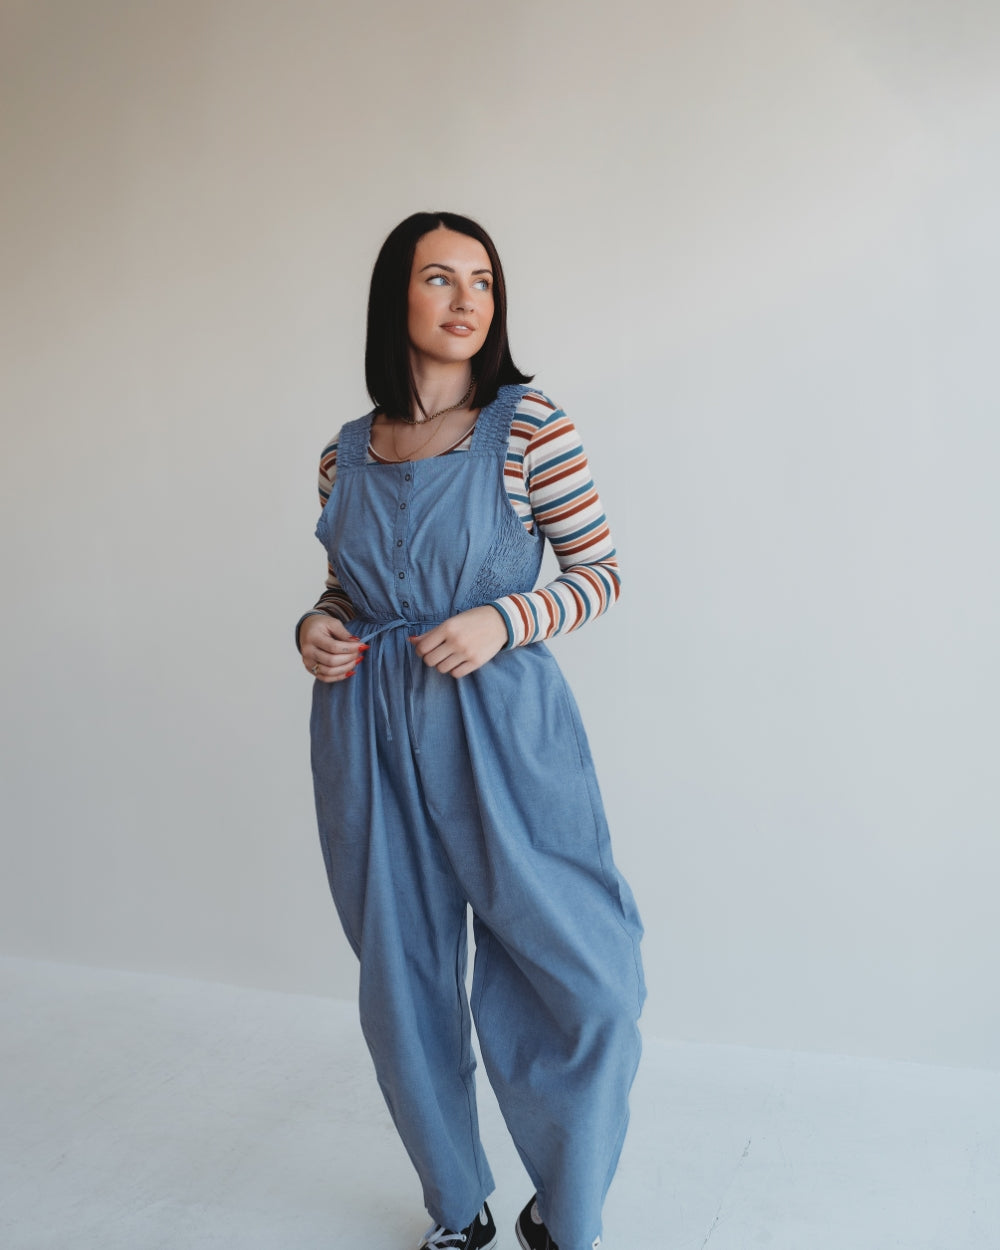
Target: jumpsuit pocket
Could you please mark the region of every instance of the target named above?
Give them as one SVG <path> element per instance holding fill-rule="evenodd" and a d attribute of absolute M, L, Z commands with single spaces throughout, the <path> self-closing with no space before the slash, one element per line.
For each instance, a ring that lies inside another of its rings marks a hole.
<path fill-rule="evenodd" d="M 495 812 L 498 821 L 520 829 L 523 837 L 536 849 L 593 866 L 607 832 L 591 755 L 575 700 L 555 659 L 542 643 L 501 652 L 493 661 L 457 684 L 478 680 L 476 701 L 467 700 L 465 716 L 480 800 Z"/>

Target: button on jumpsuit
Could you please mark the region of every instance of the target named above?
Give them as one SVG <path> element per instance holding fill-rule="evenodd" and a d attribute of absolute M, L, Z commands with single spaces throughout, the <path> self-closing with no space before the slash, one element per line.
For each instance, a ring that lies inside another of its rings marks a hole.
<path fill-rule="evenodd" d="M 494 1187 L 478 1131 L 466 968 L 466 907 L 472 907 L 475 954 L 471 1004 L 484 1064 L 515 1145 L 537 1191 L 540 1213 L 560 1250 L 589 1250 L 601 1230 L 601 1208 L 621 1151 L 640 1046 L 637 1023 L 645 991 L 639 955 L 641 926 L 631 891 L 615 867 L 591 756 L 576 705 L 555 660 L 541 642 L 504 650 L 475 672 L 457 680 L 424 665 L 407 639 L 462 611 L 536 586 L 544 539 L 527 531 L 506 495 L 503 474 L 512 414 L 526 387 L 507 386 L 481 411 L 469 450 L 397 465 L 368 462 L 371 416 L 346 424 L 339 437 L 337 479 L 316 531 L 357 614 L 347 626 L 371 648 L 349 681 L 315 684 L 310 732 L 318 825 L 332 895 L 348 939 L 360 960 L 360 1019 L 387 1105 L 422 1183 L 430 1217 L 453 1230 L 469 1225 Z"/>

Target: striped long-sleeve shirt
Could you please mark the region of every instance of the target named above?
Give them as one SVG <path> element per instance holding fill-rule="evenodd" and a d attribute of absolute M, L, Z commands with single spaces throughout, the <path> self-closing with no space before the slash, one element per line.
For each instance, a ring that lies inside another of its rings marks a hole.
<path fill-rule="evenodd" d="M 507 623 L 508 646 L 524 645 L 568 632 L 605 611 L 619 598 L 620 581 L 615 548 L 577 431 L 564 412 L 539 393 L 529 391 L 518 404 L 513 417 L 504 470 L 505 487 L 514 508 L 528 532 L 540 531 L 551 545 L 559 563 L 560 576 L 541 589 L 492 601 Z M 329 564 L 326 588 L 313 610 L 349 621 L 355 610 Z M 325 446 L 320 460 L 319 489 L 321 507 L 325 505 L 336 480 L 337 439 Z M 443 454 L 461 454 L 471 445 L 472 432 Z M 379 463 L 379 457 L 369 448 L 370 462 Z"/>

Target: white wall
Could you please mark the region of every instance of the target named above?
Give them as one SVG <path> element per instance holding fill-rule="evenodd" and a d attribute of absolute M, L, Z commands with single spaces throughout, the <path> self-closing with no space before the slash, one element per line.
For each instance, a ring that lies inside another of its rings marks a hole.
<path fill-rule="evenodd" d="M 356 974 L 329 903 L 312 820 L 306 729 L 309 683 L 291 647 L 291 625 L 322 582 L 312 481 L 322 441 L 365 407 L 361 357 L 367 274 L 383 234 L 413 209 L 447 207 L 479 217 L 496 236 L 508 271 L 514 356 L 578 420 L 623 555 L 627 591 L 614 614 L 558 645 L 590 727 L 618 846 L 647 918 L 648 1030 L 668 1036 L 1000 1065 L 995 884 L 999 868 L 996 331 L 1000 10 L 964 0 L 719 3 L 378 3 L 1 0 L 3 417 L 3 841 L 0 950 L 350 996 Z"/>

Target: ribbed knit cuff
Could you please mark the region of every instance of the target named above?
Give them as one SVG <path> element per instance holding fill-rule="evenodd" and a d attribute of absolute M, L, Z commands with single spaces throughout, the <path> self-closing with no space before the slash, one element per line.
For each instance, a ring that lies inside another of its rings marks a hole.
<path fill-rule="evenodd" d="M 508 638 L 506 650 L 525 644 L 531 640 L 537 630 L 537 619 L 526 597 L 521 595 L 511 595 L 492 602 L 491 604 L 501 615 L 506 623 Z M 535 630 L 529 631 L 528 620 L 535 622 Z"/>
<path fill-rule="evenodd" d="M 301 617 L 296 624 L 294 633 L 295 645 L 301 655 L 300 636 L 301 628 L 305 620 L 312 616 L 321 615 L 326 616 L 330 614 L 317 610 L 310 610 Z"/>

